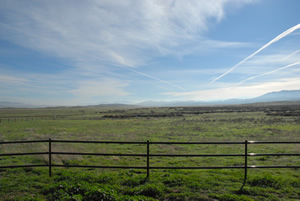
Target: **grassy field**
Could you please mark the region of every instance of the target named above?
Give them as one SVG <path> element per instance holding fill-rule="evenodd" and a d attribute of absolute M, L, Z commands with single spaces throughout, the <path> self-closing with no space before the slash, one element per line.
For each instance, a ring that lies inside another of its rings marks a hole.
<path fill-rule="evenodd" d="M 246 140 L 263 141 L 300 141 L 300 103 L 288 104 L 259 105 L 216 107 L 176 107 L 154 108 L 100 108 L 94 107 L 66 108 L 22 109 L 0 109 L 0 141 L 52 139 L 79 140 L 145 141 L 149 140 L 153 142 L 170 141 L 182 141 L 186 142 L 203 141 L 242 141 Z M 225 170 L 151 170 L 149 180 L 146 179 L 146 170 L 141 170 L 53 168 L 53 177 L 48 177 L 48 168 L 38 168 L 0 169 L 0 194 L 1 200 L 175 200 L 300 200 L 300 175 L 299 169 L 249 169 L 247 183 L 243 190 L 239 191 L 243 183 L 244 173 L 243 169 Z M 191 158 L 183 157 L 150 157 L 150 166 L 239 166 L 244 164 L 244 159 L 235 157 L 195 157 Z M 150 145 L 151 154 L 209 154 L 244 153 L 244 145 Z M 53 155 L 53 164 L 78 165 L 109 165 L 146 166 L 146 157 L 118 157 Z M 70 144 L 54 143 L 51 151 L 114 153 L 146 153 L 146 145 L 92 144 Z M 248 158 L 248 165 L 300 165 L 300 157 L 292 156 L 259 156 Z M 0 165 L 48 164 L 48 155 L 0 157 Z M 249 145 L 248 152 L 259 153 L 300 153 L 299 145 L 274 145 Z M 33 152 L 48 151 L 48 143 L 32 144 L 0 145 L 0 153 Z"/>

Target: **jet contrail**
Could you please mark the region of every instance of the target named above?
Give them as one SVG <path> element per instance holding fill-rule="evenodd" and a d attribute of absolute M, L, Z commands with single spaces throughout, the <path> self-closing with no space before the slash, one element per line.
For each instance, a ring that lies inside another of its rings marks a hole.
<path fill-rule="evenodd" d="M 134 70 L 133 69 L 122 66 L 118 66 L 121 68 L 123 68 L 138 74 L 148 77 L 152 79 L 153 79 L 157 80 L 161 82 L 177 88 L 182 90 L 186 91 L 185 89 L 181 87 L 171 83 L 164 80 L 162 80 L 160 79 L 147 74 Z"/>
<path fill-rule="evenodd" d="M 291 57 L 299 52 L 300 52 L 300 50 L 297 50 L 295 51 L 289 55 L 282 59 L 282 61 L 287 59 Z"/>
<path fill-rule="evenodd" d="M 175 87 L 184 91 L 186 91 L 186 89 L 184 88 L 171 83 L 164 80 L 162 80 L 160 79 L 147 74 L 137 71 L 127 67 L 123 66 L 116 62 L 114 62 L 115 66 L 128 70 L 140 75 L 153 79 L 166 84 L 171 86 Z M 89 55 L 91 56 L 98 59 L 99 57 L 96 55 Z"/>
<path fill-rule="evenodd" d="M 263 76 L 274 73 L 281 70 L 285 70 L 284 69 L 292 67 L 296 65 L 300 65 L 300 62 L 295 62 L 297 63 L 290 64 L 286 66 L 276 69 L 272 71 L 267 72 L 259 75 L 253 76 L 244 80 L 241 81 L 234 86 L 237 86 L 249 80 L 250 80 Z"/>
<path fill-rule="evenodd" d="M 209 83 L 210 84 L 211 84 L 218 80 L 224 76 L 231 72 L 240 65 L 242 64 L 254 56 L 258 53 L 272 44 L 288 35 L 296 30 L 300 28 L 300 24 L 297 25 L 287 30 L 282 33 L 266 44 L 252 54 L 246 58 L 244 59 L 240 62 L 224 73 Z"/>

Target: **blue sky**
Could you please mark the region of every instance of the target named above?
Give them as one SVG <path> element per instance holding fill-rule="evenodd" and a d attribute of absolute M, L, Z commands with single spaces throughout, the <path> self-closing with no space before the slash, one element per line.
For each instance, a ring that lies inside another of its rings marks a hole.
<path fill-rule="evenodd" d="M 221 100 L 233 98 L 251 98 L 273 91 L 300 89 L 300 0 L 134 0 L 62 0 L 26 0 L 0 0 L 0 101 L 20 102 L 29 104 L 52 105 L 81 105 L 107 103 L 135 103 L 145 101 L 176 101 L 193 100 L 198 101 Z"/>

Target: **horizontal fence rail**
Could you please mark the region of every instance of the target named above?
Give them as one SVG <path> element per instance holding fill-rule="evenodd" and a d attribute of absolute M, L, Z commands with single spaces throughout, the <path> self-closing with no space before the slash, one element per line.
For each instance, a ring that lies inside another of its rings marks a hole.
<path fill-rule="evenodd" d="M 82 113 L 78 113 L 76 114 L 60 114 L 46 115 L 42 115 L 26 116 L 28 115 L 20 116 L 0 116 L 0 123 L 5 122 L 11 122 L 24 121 L 41 120 L 49 120 L 66 119 L 72 117 L 81 116 L 84 114 Z"/>
<path fill-rule="evenodd" d="M 49 167 L 49 175 L 51 178 L 52 172 L 52 167 L 96 168 L 130 169 L 145 169 L 147 172 L 147 179 L 150 175 L 150 170 L 157 169 L 244 169 L 244 179 L 243 184 L 240 190 L 245 186 L 247 178 L 248 169 L 253 168 L 262 168 L 266 169 L 279 168 L 300 168 L 300 166 L 296 165 L 289 166 L 283 165 L 272 165 L 264 166 L 248 165 L 248 157 L 265 156 L 300 156 L 300 153 L 248 153 L 248 145 L 257 144 L 300 144 L 298 141 L 279 141 L 275 142 L 265 141 L 246 141 L 248 140 L 237 142 L 150 142 L 149 140 L 145 141 L 90 141 L 68 140 L 53 140 L 50 138 L 47 140 L 37 140 L 15 141 L 0 141 L 0 145 L 9 144 L 44 143 L 48 143 L 49 148 L 47 152 L 37 152 L 15 153 L 0 153 L 0 157 L 31 155 L 48 155 L 48 164 L 24 165 L 14 165 L 0 166 L 0 169 L 11 168 L 43 167 Z M 122 166 L 76 165 L 56 164 L 52 164 L 52 155 L 77 155 L 100 156 L 115 156 L 138 157 L 146 157 L 146 166 Z M 150 157 L 244 157 L 244 165 L 240 166 L 206 166 L 184 167 L 166 167 L 150 166 Z M 162 144 L 195 145 L 234 145 L 239 144 L 244 145 L 244 153 L 238 154 L 150 154 L 150 145 L 164 145 Z M 109 144 L 127 144 L 146 145 L 146 154 L 115 153 L 93 153 L 71 152 L 60 152 L 52 151 L 52 143 L 78 143 Z"/>

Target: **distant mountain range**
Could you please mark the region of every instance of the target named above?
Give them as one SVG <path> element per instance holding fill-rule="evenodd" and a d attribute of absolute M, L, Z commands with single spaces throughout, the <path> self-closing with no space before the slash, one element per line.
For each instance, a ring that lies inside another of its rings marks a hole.
<path fill-rule="evenodd" d="M 143 106 L 191 106 L 212 105 L 221 105 L 242 104 L 246 104 L 259 103 L 272 102 L 293 101 L 300 101 L 300 90 L 282 90 L 284 91 L 275 92 L 271 92 L 255 98 L 249 99 L 232 99 L 216 101 L 187 101 L 169 102 L 151 101 L 139 103 L 138 105 Z"/>
<path fill-rule="evenodd" d="M 85 106 L 86 107 L 100 107 L 113 108 L 113 107 L 117 108 L 140 107 L 150 107 L 173 106 L 193 106 L 216 105 L 220 105 L 243 104 L 261 103 L 270 102 L 293 101 L 300 101 L 300 90 L 285 90 L 277 92 L 271 92 L 255 98 L 249 99 L 231 99 L 219 101 L 181 101 L 171 102 L 153 101 L 149 101 L 143 102 L 136 104 L 118 104 L 120 103 L 112 104 L 104 104 Z M 14 102 L 0 102 L 0 108 L 41 108 L 47 106 L 40 106 L 20 103 Z"/>

